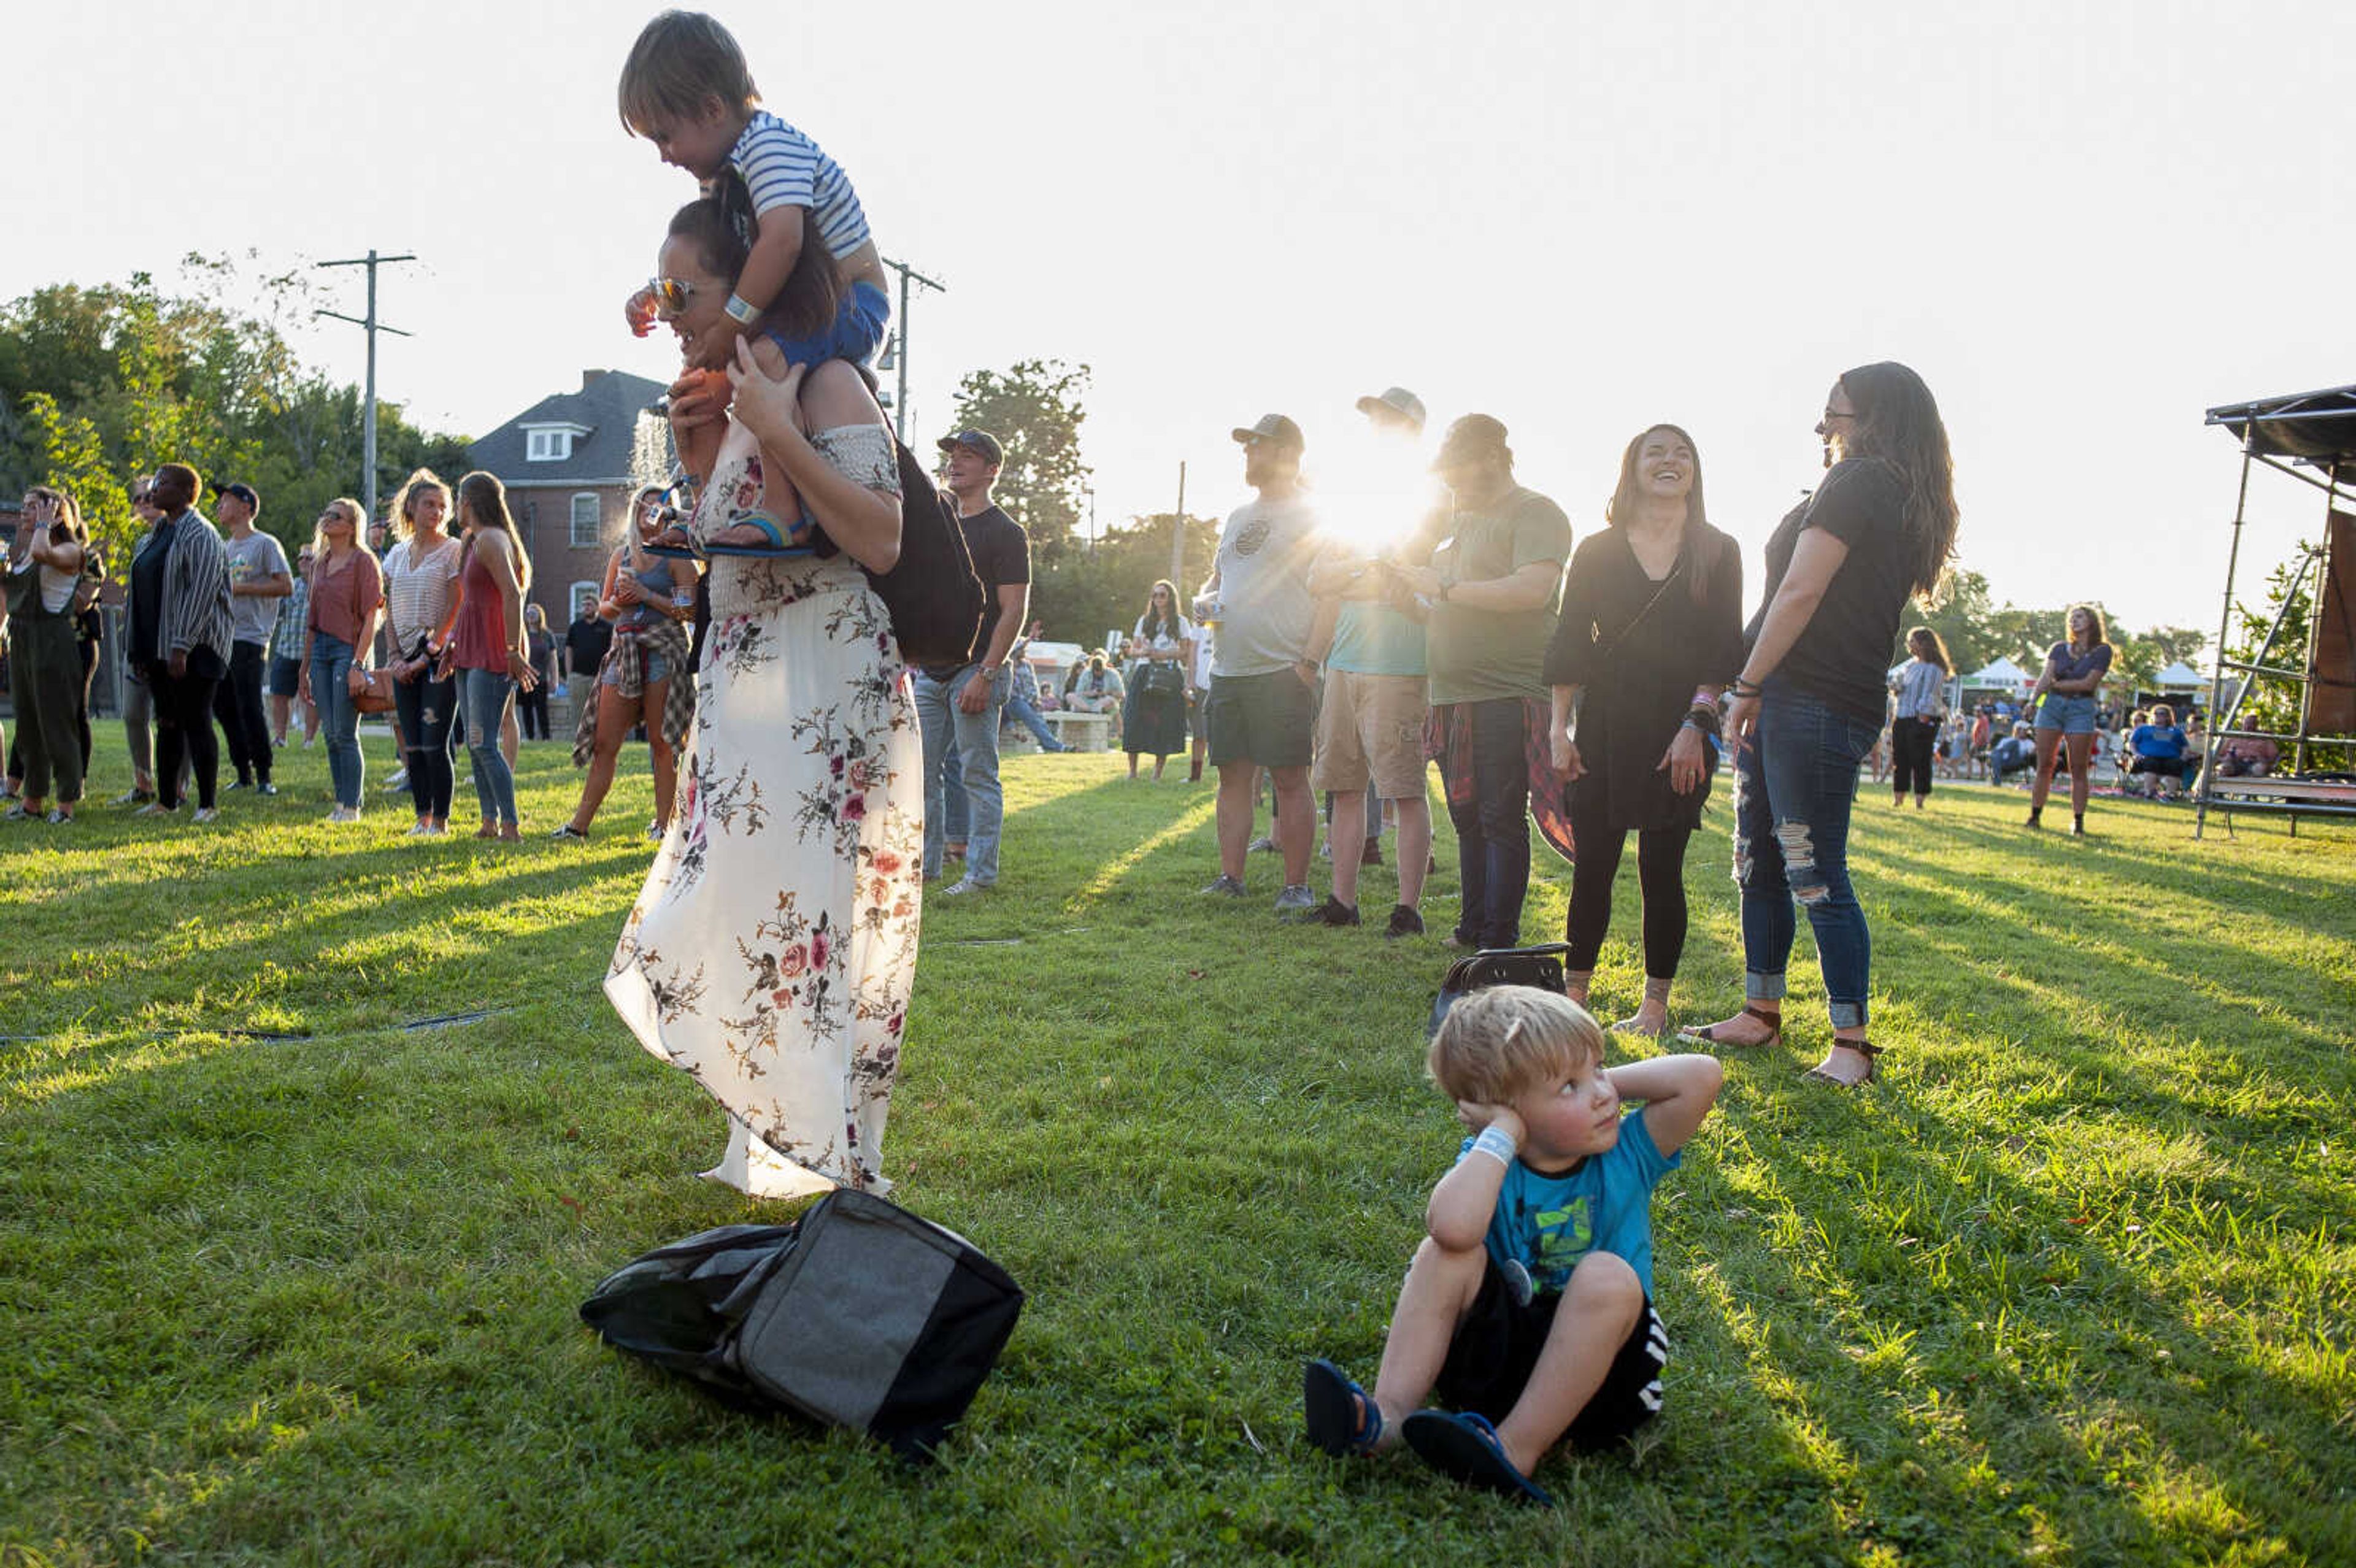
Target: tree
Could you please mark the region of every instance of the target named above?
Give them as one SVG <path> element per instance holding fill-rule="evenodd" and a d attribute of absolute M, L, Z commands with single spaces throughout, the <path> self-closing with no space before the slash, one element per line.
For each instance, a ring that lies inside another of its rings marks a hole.
<path fill-rule="evenodd" d="M 1090 469 L 1081 456 L 1080 432 L 1086 417 L 1082 400 L 1088 389 L 1090 370 L 1087 365 L 1070 366 L 1060 360 L 1020 360 L 1004 373 L 985 369 L 970 372 L 959 383 L 952 429 L 986 431 L 1000 442 L 1005 454 L 995 489 L 996 503 L 1029 533 L 1034 560 L 1057 561 L 1074 546 L 1073 538 L 1084 511 Z"/>
<path fill-rule="evenodd" d="M 1044 622 L 1051 638 L 1096 645 L 1108 628 L 1127 634 L 1141 613 L 1152 583 L 1170 575 L 1173 513 L 1135 517 L 1108 532 L 1093 549 L 1075 548 L 1044 560 L 1034 549 L 1031 615 Z M 1182 580 L 1175 583 L 1182 610 L 1192 599 L 1194 587 L 1207 574 L 1219 528 L 1217 519 L 1187 517 Z"/>
<path fill-rule="evenodd" d="M 252 253 L 241 261 L 190 255 L 182 265 L 186 293 L 166 295 L 143 272 L 123 285 L 50 285 L 0 306 L 0 485 L 46 481 L 72 489 L 102 541 L 120 549 L 134 529 L 125 494 L 129 476 L 166 461 L 186 461 L 209 480 L 239 479 L 253 485 L 264 498 L 261 525 L 293 549 L 308 539 L 315 518 L 331 498 L 361 493 L 362 394 L 305 367 L 289 341 L 294 323 L 307 317 L 316 297 L 305 268 L 258 278 Z M 380 404 L 378 488 L 389 492 L 415 466 L 432 466 L 453 479 L 467 463 L 464 438 L 416 431 L 392 405 Z"/>
<path fill-rule="evenodd" d="M 2294 558 L 2276 566 L 2268 576 L 2266 603 L 2261 611 L 2238 603 L 2233 607 L 2236 631 L 2227 656 L 2233 661 L 2295 670 L 2304 667 L 2308 654 L 2315 576 L 2313 545 L 2302 540 Z M 2301 721 L 2301 687 L 2292 680 L 2253 673 L 2242 677 L 2249 685 L 2235 718 L 2235 728 L 2287 735 L 2297 734 Z M 2309 748 L 2306 764 L 2309 769 L 2344 769 L 2353 761 L 2348 748 Z M 2269 647 L 2266 640 L 2279 614 L 2281 624 Z M 2285 770 L 2293 765 L 2289 747 L 2285 747 Z"/>

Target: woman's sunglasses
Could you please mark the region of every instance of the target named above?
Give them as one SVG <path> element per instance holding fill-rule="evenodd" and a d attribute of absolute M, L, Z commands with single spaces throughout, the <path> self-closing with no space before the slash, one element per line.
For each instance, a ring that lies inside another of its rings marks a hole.
<path fill-rule="evenodd" d="M 652 299 L 659 315 L 666 319 L 674 318 L 684 313 L 697 286 L 691 282 L 676 278 L 659 277 L 648 280 L 648 291 Z"/>

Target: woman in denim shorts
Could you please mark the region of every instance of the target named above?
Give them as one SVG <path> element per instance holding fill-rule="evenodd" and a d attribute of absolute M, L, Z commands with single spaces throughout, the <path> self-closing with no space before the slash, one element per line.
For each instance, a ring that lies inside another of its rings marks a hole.
<path fill-rule="evenodd" d="M 2068 639 L 2052 645 L 2037 691 L 2043 696 L 2034 721 L 2036 760 L 2031 808 L 2025 826 L 2038 829 L 2056 766 L 2057 746 L 2065 749 L 2070 771 L 2073 836 L 2083 837 L 2096 729 L 2097 693 L 2114 658 L 2100 611 L 2082 603 L 2067 611 Z"/>

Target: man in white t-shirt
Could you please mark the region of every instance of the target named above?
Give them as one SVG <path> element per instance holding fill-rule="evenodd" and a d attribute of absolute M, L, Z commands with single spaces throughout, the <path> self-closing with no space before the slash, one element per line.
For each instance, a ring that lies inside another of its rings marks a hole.
<path fill-rule="evenodd" d="M 225 536 L 233 638 L 227 674 L 215 688 L 213 713 L 224 734 L 236 778 L 226 788 L 274 796 L 278 792 L 271 777 L 273 749 L 262 699 L 266 658 L 279 601 L 293 593 L 293 581 L 284 550 L 276 539 L 254 527 L 261 507 L 258 495 L 248 484 L 235 483 L 218 487 L 216 516 Z"/>
<path fill-rule="evenodd" d="M 1205 718 L 1210 762 L 1218 773 L 1216 816 L 1221 873 L 1204 892 L 1241 898 L 1258 769 L 1268 768 L 1276 790 L 1276 837 L 1284 862 L 1284 884 L 1274 904 L 1280 916 L 1309 916 L 1318 908 L 1306 882 L 1316 816 L 1308 784 L 1319 670 L 1307 655 L 1314 609 L 1306 582 L 1320 544 L 1318 517 L 1301 490 L 1300 473 L 1305 443 L 1297 423 L 1280 413 L 1232 432 L 1244 450 L 1246 483 L 1258 492 L 1256 499 L 1235 510 L 1223 528 L 1213 571 L 1195 602 L 1196 619 L 1213 622 L 1215 634 Z"/>

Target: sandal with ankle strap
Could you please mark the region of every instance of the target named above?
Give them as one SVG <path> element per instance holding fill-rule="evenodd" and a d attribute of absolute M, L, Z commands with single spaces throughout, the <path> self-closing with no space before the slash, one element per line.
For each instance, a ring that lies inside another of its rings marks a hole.
<path fill-rule="evenodd" d="M 1382 1412 L 1373 1396 L 1330 1360 L 1319 1359 L 1307 1362 L 1304 1371 L 1304 1408 L 1307 1435 L 1312 1445 L 1333 1457 L 1373 1455 L 1384 1433 Z"/>
<path fill-rule="evenodd" d="M 1825 1072 L 1821 1065 L 1810 1068 L 1803 1074 L 1804 1078 L 1827 1083 L 1842 1088 L 1861 1087 L 1878 1081 L 1876 1060 L 1885 1050 L 1865 1040 L 1850 1040 L 1836 1039 L 1832 1043 L 1836 1049 L 1849 1049 L 1866 1057 L 1867 1070 L 1863 1077 L 1852 1083 L 1839 1079 Z"/>
<path fill-rule="evenodd" d="M 1780 1013 L 1771 1013 L 1746 1004 L 1740 1016 L 1750 1017 L 1768 1025 L 1771 1030 L 1769 1039 L 1760 1041 L 1739 1041 L 1719 1039 L 1714 1031 L 1719 1026 L 1707 1026 L 1680 1029 L 1677 1035 L 1678 1040 L 1695 1041 L 1714 1046 L 1724 1045 L 1742 1049 L 1767 1049 L 1782 1045 Z"/>

